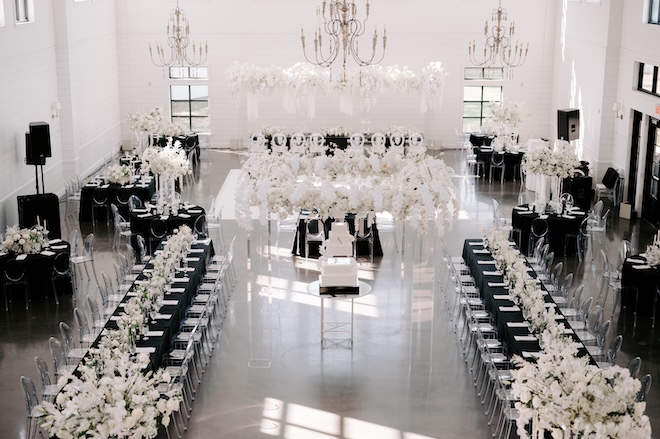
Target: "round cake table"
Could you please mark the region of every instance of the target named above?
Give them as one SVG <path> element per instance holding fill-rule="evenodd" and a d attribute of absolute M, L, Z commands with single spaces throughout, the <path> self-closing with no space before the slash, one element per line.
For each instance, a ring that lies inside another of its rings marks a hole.
<path fill-rule="evenodd" d="M 326 340 L 325 335 L 328 333 L 343 333 L 351 335 L 348 339 L 341 341 L 347 341 L 351 347 L 353 343 L 354 311 L 354 300 L 365 296 L 371 293 L 372 289 L 370 285 L 359 280 L 359 290 L 358 294 L 344 294 L 320 295 L 320 283 L 318 280 L 307 284 L 307 291 L 308 293 L 321 299 L 321 321 L 320 325 L 321 335 L 321 343 L 324 347 Z M 350 300 L 351 304 L 350 313 L 350 321 L 330 322 L 325 322 L 325 300 Z"/>

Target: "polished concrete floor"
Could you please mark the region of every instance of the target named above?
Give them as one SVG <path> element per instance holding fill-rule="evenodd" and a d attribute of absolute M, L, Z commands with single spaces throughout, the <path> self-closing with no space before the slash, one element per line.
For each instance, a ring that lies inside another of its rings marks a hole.
<path fill-rule="evenodd" d="M 436 287 L 434 267 L 439 261 L 442 242 L 456 255 L 460 254 L 464 238 L 480 236 L 492 221 L 492 197 L 501 202 L 503 212 L 509 212 L 518 199 L 519 182 L 492 183 L 465 175 L 464 158 L 456 151 L 446 151 L 442 156 L 457 172 L 455 183 L 462 201 L 462 211 L 451 232 L 440 239 L 430 233 L 420 237 L 412 227 L 400 224 L 395 232 L 380 233 L 385 256 L 372 265 L 366 258 L 359 261 L 360 277 L 373 286 L 373 293 L 355 302 L 355 333 L 352 347 L 339 335 L 322 345 L 320 330 L 320 299 L 306 293 L 306 284 L 318 278 L 316 262 L 291 256 L 292 230 L 278 230 L 275 221 L 270 228 L 257 225 L 249 236 L 231 220 L 222 221 L 226 241 L 236 234 L 235 263 L 238 279 L 226 321 L 196 398 L 187 438 L 341 438 L 416 439 L 489 438 L 491 433 L 446 312 L 443 293 Z M 22 299 L 13 300 L 0 328 L 0 438 L 25 437 L 25 409 L 18 377 L 25 374 L 38 382 L 35 354 L 51 361 L 46 340 L 52 335 L 58 336 L 58 321 L 73 322 L 72 299 L 69 295 L 56 307 L 52 299 L 34 300 L 26 313 Z M 648 320 L 640 318 L 634 328 L 632 314 L 624 310 L 618 319 L 617 331 L 625 336 L 618 363 L 624 366 L 632 356 L 642 356 L 642 373 L 652 373 L 656 379 L 660 370 L 654 354 L 660 343 Z M 192 202 L 203 203 L 208 195 L 217 194 L 231 169 L 240 168 L 240 154 L 204 150 L 197 183 L 183 193 Z M 657 230 L 645 222 L 620 219 L 613 215 L 603 244 L 613 259 L 620 239 L 632 240 L 634 254 L 642 250 Z M 581 265 L 573 258 L 564 258 L 566 265 L 587 284 L 589 293 L 595 296 L 600 276 L 598 259 Z M 96 265 L 98 270 L 112 271 L 111 231 L 103 225 L 97 227 Z M 652 387 L 646 408 L 654 430 L 660 427 L 660 391 Z M 350 301 L 326 303 L 326 319 L 345 321 L 350 315 Z M 73 228 L 82 228 L 83 234 L 92 231 L 92 225 L 70 220 L 63 223 L 63 237 Z M 83 291 L 93 291 L 93 286 L 83 280 Z"/>

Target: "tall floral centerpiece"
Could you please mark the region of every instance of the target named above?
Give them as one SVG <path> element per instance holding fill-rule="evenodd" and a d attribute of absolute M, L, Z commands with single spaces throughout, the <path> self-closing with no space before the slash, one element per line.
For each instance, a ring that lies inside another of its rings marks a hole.
<path fill-rule="evenodd" d="M 5 252 L 9 252 L 19 254 L 32 254 L 41 252 L 46 245 L 47 240 L 45 235 L 46 231 L 40 226 L 34 227 L 30 229 L 21 229 L 17 226 L 8 226 L 2 244 L 2 250 Z"/>
<path fill-rule="evenodd" d="M 516 128 L 524 121 L 526 114 L 523 104 L 509 101 L 492 104 L 489 108 L 491 113 L 490 117 L 486 119 L 482 128 L 483 132 L 489 135 L 496 136 L 493 146 L 495 150 L 508 150 L 513 148 L 511 134 L 516 132 Z"/>
<path fill-rule="evenodd" d="M 548 204 L 555 210 L 560 210 L 560 204 L 559 200 L 562 190 L 563 179 L 571 176 L 574 169 L 576 169 L 580 164 L 574 149 L 569 142 L 558 140 L 553 151 L 549 148 L 540 148 L 530 152 L 525 155 L 522 166 L 527 174 L 534 174 L 546 177 L 543 181 L 545 186 L 536 192 L 536 209 L 542 212 Z"/>
<path fill-rule="evenodd" d="M 184 151 L 180 146 L 180 142 L 177 141 L 172 144 L 171 137 L 165 147 L 150 147 L 146 149 L 142 155 L 142 163 L 141 172 L 145 174 L 150 172 L 157 177 L 158 193 L 157 211 L 162 214 L 167 214 L 171 211 L 175 215 L 178 211 L 180 201 L 176 193 L 175 186 L 176 180 L 192 172 L 189 161 Z"/>
<path fill-rule="evenodd" d="M 161 107 L 155 107 L 148 111 L 139 111 L 132 113 L 127 113 L 126 117 L 130 128 L 134 132 L 137 142 L 137 151 L 141 152 L 145 146 L 149 146 L 149 135 L 158 132 L 163 122 L 163 111 Z"/>

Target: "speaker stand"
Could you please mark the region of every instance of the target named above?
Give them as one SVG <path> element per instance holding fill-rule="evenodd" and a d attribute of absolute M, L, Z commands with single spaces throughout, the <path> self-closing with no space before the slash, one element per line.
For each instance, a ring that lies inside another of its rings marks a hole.
<path fill-rule="evenodd" d="M 39 165 L 35 164 L 35 170 L 36 190 L 36 194 L 40 194 L 39 177 L 39 168 L 41 172 L 41 193 L 45 193 L 45 182 L 43 172 L 43 165 Z"/>

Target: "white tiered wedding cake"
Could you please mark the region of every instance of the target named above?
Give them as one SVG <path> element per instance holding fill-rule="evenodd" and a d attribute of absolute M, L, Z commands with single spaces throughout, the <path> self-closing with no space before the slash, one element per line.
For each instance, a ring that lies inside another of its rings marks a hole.
<path fill-rule="evenodd" d="M 352 257 L 354 237 L 349 232 L 347 223 L 343 222 L 333 222 L 328 239 L 325 244 L 325 251 L 323 256 L 320 260 L 321 268 L 321 273 L 319 277 L 320 285 L 320 294 L 328 295 L 341 294 L 359 294 L 359 289 L 357 263 L 354 257 Z"/>

